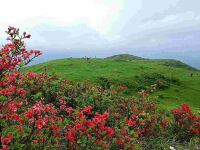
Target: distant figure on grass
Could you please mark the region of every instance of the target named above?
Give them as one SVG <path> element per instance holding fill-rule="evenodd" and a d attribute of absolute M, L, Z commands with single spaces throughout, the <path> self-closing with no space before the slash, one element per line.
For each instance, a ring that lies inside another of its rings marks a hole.
<path fill-rule="evenodd" d="M 47 72 L 47 67 L 45 65 L 44 70 L 45 75 Z"/>
<path fill-rule="evenodd" d="M 86 61 L 90 63 L 90 60 L 91 58 L 85 56 Z"/>
<path fill-rule="evenodd" d="M 191 73 L 190 76 L 193 77 L 193 73 Z"/>

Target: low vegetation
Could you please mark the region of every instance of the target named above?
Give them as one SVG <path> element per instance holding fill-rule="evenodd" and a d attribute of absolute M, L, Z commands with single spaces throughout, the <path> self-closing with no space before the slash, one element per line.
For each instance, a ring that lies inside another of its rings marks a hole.
<path fill-rule="evenodd" d="M 72 59 L 61 59 L 48 62 L 28 67 L 23 70 L 26 71 L 33 71 L 39 73 L 46 71 L 49 75 L 53 74 L 57 74 L 61 78 L 77 82 L 85 81 L 89 83 L 94 85 L 98 84 L 107 87 L 123 85 L 127 87 L 123 93 L 127 96 L 137 95 L 138 90 L 145 89 L 149 86 L 158 82 L 162 83 L 162 86 L 157 89 L 152 95 L 158 96 L 157 102 L 161 108 L 170 110 L 184 103 L 189 103 L 197 114 L 200 110 L 200 105 L 199 101 L 200 93 L 200 72 L 196 69 L 197 70 L 192 69 L 180 62 L 172 60 L 155 60 L 139 59 L 129 55 L 116 56 L 110 57 L 107 59 Z M 113 57 L 118 59 L 113 59 Z"/>
<path fill-rule="evenodd" d="M 25 33 L 19 37 L 19 30 L 13 27 L 9 27 L 7 32 L 11 42 L 3 47 L 0 52 L 0 95 L 1 93 L 0 102 L 0 148 L 3 150 L 14 149 L 35 149 L 39 150 L 48 149 L 100 149 L 109 149 L 113 150 L 122 149 L 144 150 L 155 149 L 199 149 L 200 141 L 200 116 L 193 113 L 191 108 L 188 104 L 184 104 L 169 111 L 159 109 L 155 101 L 156 97 L 149 94 L 159 89 L 170 88 L 165 86 L 165 82 L 179 85 L 179 80 L 166 77 L 160 74 L 142 75 L 148 81 L 157 82 L 152 85 L 145 85 L 144 89 L 138 89 L 137 96 L 123 96 L 126 91 L 127 87 L 123 85 L 111 85 L 106 78 L 100 78 L 101 85 L 89 84 L 86 82 L 77 82 L 66 80 L 55 75 L 48 75 L 47 73 L 21 72 L 20 68 L 29 63 L 32 59 L 41 55 L 40 51 L 30 50 L 29 52 L 25 47 L 23 40 L 31 37 Z"/>

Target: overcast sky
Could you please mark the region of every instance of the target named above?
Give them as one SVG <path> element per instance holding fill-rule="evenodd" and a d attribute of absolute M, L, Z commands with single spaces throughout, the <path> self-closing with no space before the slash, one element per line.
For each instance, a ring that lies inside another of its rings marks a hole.
<path fill-rule="evenodd" d="M 195 58 L 200 55 L 200 0 L 8 0 L 0 0 L 0 44 L 6 43 L 4 42 L 5 36 L 4 32 L 9 25 L 18 27 L 23 31 L 27 31 L 32 34 L 32 38 L 27 44 L 30 48 L 40 49 L 45 52 L 52 53 L 78 53 L 85 55 L 93 53 L 99 55 L 97 54 L 131 53 L 135 53 L 147 56 L 158 54 L 162 56 L 165 53 L 169 53 L 169 57 L 179 54 L 187 59 L 187 54 L 198 54 L 190 56 Z"/>

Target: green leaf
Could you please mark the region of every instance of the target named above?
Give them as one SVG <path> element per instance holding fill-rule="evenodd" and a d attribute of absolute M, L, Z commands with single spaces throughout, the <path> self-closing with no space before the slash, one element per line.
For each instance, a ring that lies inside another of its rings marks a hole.
<path fill-rule="evenodd" d="M 19 65 L 21 67 L 23 67 L 25 65 L 24 62 L 20 62 Z"/>
<path fill-rule="evenodd" d="M 8 99 L 4 96 L 0 96 L 0 102 L 6 101 Z"/>

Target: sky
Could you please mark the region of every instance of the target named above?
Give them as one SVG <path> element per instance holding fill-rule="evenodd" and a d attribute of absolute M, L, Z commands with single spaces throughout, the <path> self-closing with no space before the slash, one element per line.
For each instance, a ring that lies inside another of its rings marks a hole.
<path fill-rule="evenodd" d="M 10 25 L 20 28 L 20 30 L 29 32 L 32 36 L 31 40 L 27 41 L 27 47 L 34 49 L 40 49 L 44 54 L 40 61 L 64 57 L 76 57 L 91 56 L 104 57 L 115 54 L 126 53 L 137 55 L 150 58 L 169 58 L 178 59 L 200 68 L 200 24 L 200 0 L 16 0 L 0 0 L 0 45 L 6 43 L 5 29 Z"/>

